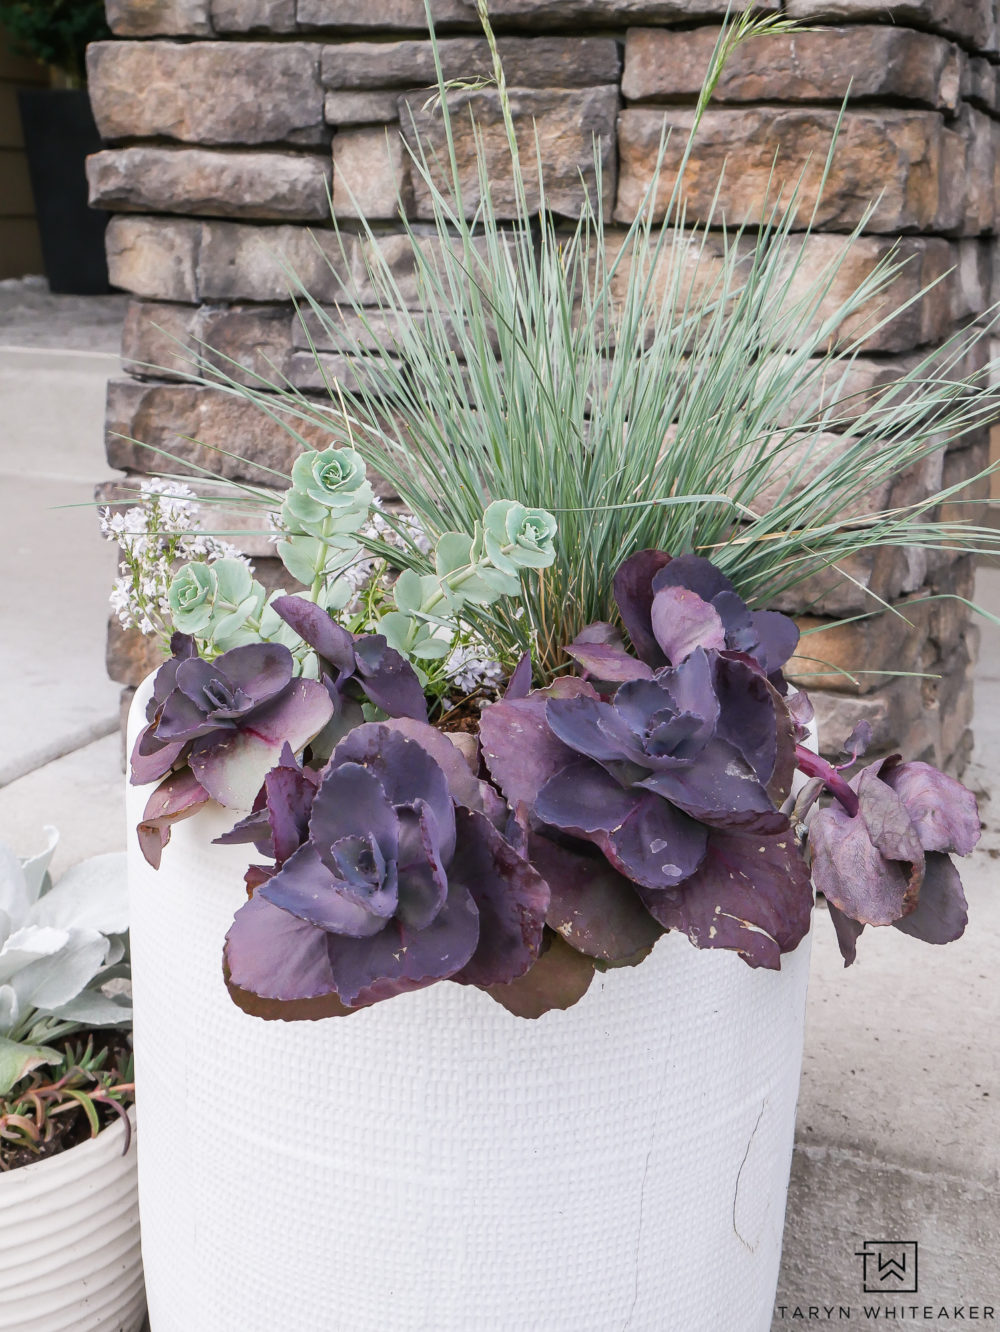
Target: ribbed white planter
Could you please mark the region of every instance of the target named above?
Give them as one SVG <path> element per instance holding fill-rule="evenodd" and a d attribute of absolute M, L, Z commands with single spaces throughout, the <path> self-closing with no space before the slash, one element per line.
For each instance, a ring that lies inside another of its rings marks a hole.
<path fill-rule="evenodd" d="M 0 1328 L 5 1332 L 137 1332 L 142 1323 L 145 1307 L 139 1237 L 135 1143 L 124 1156 L 124 1125 L 117 1123 L 68 1151 L 0 1175 Z"/>
<path fill-rule="evenodd" d="M 734 955 L 697 951 L 683 938 L 668 934 L 642 966 L 599 975 L 579 1005 L 532 1022 L 517 1019 L 475 989 L 444 983 L 344 1018 L 312 1023 L 265 1023 L 240 1013 L 227 996 L 221 970 L 222 941 L 244 893 L 245 849 L 209 846 L 234 814 L 211 807 L 176 827 L 158 874 L 145 865 L 130 834 L 130 876 L 143 1244 L 152 1332 L 272 1332 L 276 1328 L 347 1332 L 762 1332 L 769 1328 L 778 1269 L 801 1059 L 810 941 L 785 960 L 780 974 L 750 970 Z M 129 790 L 127 815 L 134 828 L 149 789 Z M 132 731 L 140 725 L 145 689 L 133 708 Z"/>

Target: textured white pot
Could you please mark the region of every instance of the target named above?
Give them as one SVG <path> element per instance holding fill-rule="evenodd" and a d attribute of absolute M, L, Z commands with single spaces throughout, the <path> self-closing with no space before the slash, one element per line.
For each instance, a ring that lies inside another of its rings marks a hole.
<path fill-rule="evenodd" d="M 95 1138 L 55 1156 L 0 1175 L 0 1328 L 5 1332 L 137 1332 L 142 1323 L 145 1307 L 139 1237 L 135 1144 L 123 1156 L 124 1126 L 117 1122 Z"/>
<path fill-rule="evenodd" d="M 176 827 L 158 874 L 144 863 L 130 831 L 130 877 L 143 1243 L 152 1332 L 299 1332 L 761 1332 L 769 1328 L 778 1269 L 801 1059 L 810 941 L 785 959 L 780 974 L 750 970 L 735 955 L 697 951 L 682 937 L 666 935 L 643 965 L 598 976 L 581 1004 L 533 1022 L 517 1019 L 475 989 L 444 983 L 346 1018 L 299 1024 L 265 1023 L 240 1013 L 227 996 L 221 970 L 222 941 L 244 893 L 245 848 L 210 847 L 210 839 L 233 824 L 233 813 L 210 807 Z M 128 792 L 128 818 L 134 829 L 149 788 Z M 132 732 L 141 724 L 146 689 L 133 707 Z"/>

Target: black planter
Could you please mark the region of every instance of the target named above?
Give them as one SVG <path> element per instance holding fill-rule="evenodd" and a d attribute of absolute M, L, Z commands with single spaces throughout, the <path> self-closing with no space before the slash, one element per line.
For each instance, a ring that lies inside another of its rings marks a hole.
<path fill-rule="evenodd" d="M 90 209 L 84 159 L 102 147 L 86 90 L 23 90 L 18 93 L 26 148 L 47 277 L 53 293 L 102 294 L 110 291 L 104 245 L 108 214 Z"/>

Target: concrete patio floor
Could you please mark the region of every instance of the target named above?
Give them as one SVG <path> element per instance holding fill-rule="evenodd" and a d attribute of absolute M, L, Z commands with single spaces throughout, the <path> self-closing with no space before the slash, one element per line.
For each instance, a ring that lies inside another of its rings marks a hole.
<path fill-rule="evenodd" d="M 996 960 L 1000 946 L 1000 834 L 997 806 L 983 805 L 988 830 L 980 848 L 963 868 L 973 921 L 964 940 L 946 949 L 930 948 L 890 930 L 866 932 L 855 968 L 844 971 L 828 919 L 819 910 L 814 945 L 804 1072 L 775 1329 L 797 1326 L 796 1310 L 847 1305 L 860 1325 L 864 1301 L 859 1250 L 866 1240 L 914 1240 L 920 1245 L 920 1293 L 893 1299 L 895 1304 L 1000 1306 L 1000 999 Z M 53 507 L 89 503 L 94 482 L 108 476 L 102 447 L 104 381 L 117 367 L 108 345 L 121 306 L 84 307 L 50 327 L 51 305 L 5 321 L 4 291 L 0 291 L 0 522 L 6 538 L 0 547 L 0 684 L 5 704 L 0 725 L 0 837 L 25 852 L 40 842 L 42 824 L 55 823 L 63 832 L 60 865 L 125 845 L 117 717 L 119 689 L 104 676 L 103 643 L 114 551 L 99 538 L 93 509 Z M 977 751 L 972 784 L 989 791 L 1000 776 L 1000 630 L 985 623 L 977 687 Z M 1000 570 L 983 569 L 977 591 L 983 605 L 1000 614 Z M 938 1328 L 966 1327 L 966 1319 L 934 1319 Z"/>

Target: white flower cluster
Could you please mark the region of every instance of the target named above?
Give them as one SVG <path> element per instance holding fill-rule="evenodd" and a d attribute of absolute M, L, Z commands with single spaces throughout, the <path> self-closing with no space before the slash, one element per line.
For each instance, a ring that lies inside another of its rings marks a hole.
<path fill-rule="evenodd" d="M 248 560 L 234 546 L 201 531 L 200 507 L 193 491 L 184 482 L 153 479 L 141 482 L 139 504 L 117 513 L 107 506 L 100 510 L 101 534 L 121 548 L 123 558 L 109 600 L 123 628 L 137 628 L 144 634 L 166 633 L 169 620 L 168 590 L 178 563 L 209 562 L 223 558 L 237 559 L 251 568 Z"/>
<path fill-rule="evenodd" d="M 445 675 L 463 694 L 468 695 L 478 691 L 496 691 L 505 678 L 501 663 L 486 656 L 486 644 L 474 640 L 455 646 L 443 665 Z"/>

